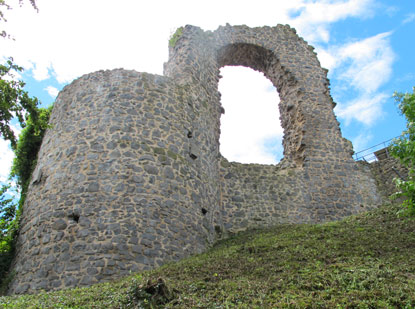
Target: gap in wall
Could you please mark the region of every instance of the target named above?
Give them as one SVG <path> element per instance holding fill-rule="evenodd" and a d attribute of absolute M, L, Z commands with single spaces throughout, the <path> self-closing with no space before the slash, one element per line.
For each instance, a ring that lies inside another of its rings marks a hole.
<path fill-rule="evenodd" d="M 283 158 L 283 149 L 282 142 L 283 130 L 280 123 L 278 104 L 280 100 L 278 92 L 271 82 L 262 73 L 246 67 L 240 66 L 226 66 L 221 69 L 220 73 L 222 77 L 219 82 L 219 90 L 222 95 L 221 100 L 222 107 L 225 109 L 225 114 L 221 116 L 220 152 L 227 160 L 244 163 L 276 164 Z"/>

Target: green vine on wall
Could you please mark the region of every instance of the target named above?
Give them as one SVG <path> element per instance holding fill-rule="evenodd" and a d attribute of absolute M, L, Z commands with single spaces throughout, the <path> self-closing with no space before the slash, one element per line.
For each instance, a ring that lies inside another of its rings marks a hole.
<path fill-rule="evenodd" d="M 37 111 L 37 118 L 35 121 L 29 116 L 25 127 L 21 133 L 14 149 L 15 156 L 9 178 L 15 180 L 17 188 L 10 185 L 3 185 L 0 189 L 0 294 L 2 294 L 6 288 L 7 284 L 10 280 L 10 274 L 8 274 L 9 267 L 14 255 L 16 237 L 18 233 L 20 217 L 25 200 L 32 173 L 36 165 L 37 157 L 46 129 L 49 127 L 48 122 L 53 106 L 47 108 L 39 108 Z M 17 191 L 16 196 L 20 192 L 20 197 L 17 203 L 10 193 L 10 189 Z"/>

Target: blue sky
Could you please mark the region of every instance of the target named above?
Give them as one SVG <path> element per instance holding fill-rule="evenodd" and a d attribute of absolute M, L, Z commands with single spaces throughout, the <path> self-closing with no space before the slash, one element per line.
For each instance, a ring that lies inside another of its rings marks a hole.
<path fill-rule="evenodd" d="M 225 1 L 221 0 L 203 1 L 147 1 L 121 0 L 116 2 L 107 0 L 38 0 L 39 12 L 34 11 L 27 2 L 20 9 L 16 0 L 9 0 L 15 8 L 5 13 L 9 22 L 2 25 L 16 40 L 1 40 L 0 57 L 4 59 L 11 55 L 26 71 L 20 76 L 26 83 L 26 90 L 33 96 L 37 96 L 45 107 L 53 102 L 57 92 L 74 79 L 84 74 L 103 69 L 123 68 L 158 74 L 162 74 L 162 67 L 168 56 L 168 39 L 177 27 L 187 24 L 197 25 L 206 30 L 213 30 L 226 23 L 233 25 L 245 24 L 252 27 L 268 25 L 289 24 L 308 42 L 315 47 L 322 66 L 328 68 L 332 95 L 338 105 L 335 110 L 344 136 L 353 142 L 354 148 L 358 151 L 399 135 L 405 127 L 404 119 L 399 115 L 392 96 L 394 91 L 411 92 L 415 82 L 414 40 L 415 28 L 415 0 L 396 1 L 374 0 L 333 0 L 313 1 L 303 0 L 281 1 Z M 221 70 L 223 77 L 219 85 L 222 96 L 222 103 L 226 111 L 222 120 L 221 151 L 228 159 L 242 162 L 277 163 L 282 157 L 282 130 L 279 124 L 277 92 L 262 74 L 246 68 L 225 67 Z M 0 142 L 0 153 L 2 163 L 0 170 L 0 180 L 4 180 L 9 171 L 12 154 L 6 142 Z"/>

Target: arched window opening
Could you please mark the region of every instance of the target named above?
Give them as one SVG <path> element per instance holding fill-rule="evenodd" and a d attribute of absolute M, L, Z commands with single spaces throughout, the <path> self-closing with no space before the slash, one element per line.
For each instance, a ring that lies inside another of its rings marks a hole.
<path fill-rule="evenodd" d="M 226 66 L 221 68 L 221 73 L 222 78 L 219 82 L 219 90 L 222 94 L 221 103 L 226 112 L 221 118 L 220 152 L 227 160 L 245 163 L 276 164 L 283 158 L 283 148 L 282 144 L 283 130 L 280 123 L 278 106 L 280 99 L 277 91 L 271 82 L 261 73 L 249 68 L 241 66 Z"/>

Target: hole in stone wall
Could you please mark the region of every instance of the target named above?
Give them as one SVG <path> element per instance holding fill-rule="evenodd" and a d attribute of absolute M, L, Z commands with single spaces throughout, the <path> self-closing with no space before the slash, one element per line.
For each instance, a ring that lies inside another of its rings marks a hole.
<path fill-rule="evenodd" d="M 206 215 L 207 211 L 205 208 L 202 208 L 201 210 L 203 215 Z"/>
<path fill-rule="evenodd" d="M 70 219 L 77 223 L 79 222 L 80 216 L 78 213 L 73 213 L 68 216 L 69 218 Z"/>
<path fill-rule="evenodd" d="M 193 135 L 192 131 L 188 131 L 187 137 L 190 138 L 194 137 L 193 136 Z"/>
<path fill-rule="evenodd" d="M 217 237 L 221 237 L 222 235 L 222 228 L 220 226 L 216 225 L 215 226 L 214 228 L 217 235 Z"/>
<path fill-rule="evenodd" d="M 221 116 L 220 152 L 227 160 L 246 163 L 276 164 L 283 158 L 283 148 L 282 144 L 283 130 L 280 123 L 278 104 L 280 99 L 277 91 L 271 82 L 261 73 L 249 68 L 240 66 L 226 66 L 221 69 L 221 74 L 223 77 L 219 82 L 219 90 L 222 94 L 221 103 L 226 113 Z"/>

